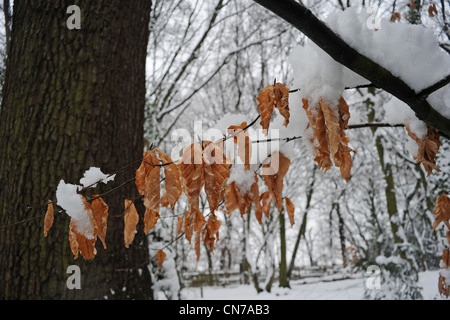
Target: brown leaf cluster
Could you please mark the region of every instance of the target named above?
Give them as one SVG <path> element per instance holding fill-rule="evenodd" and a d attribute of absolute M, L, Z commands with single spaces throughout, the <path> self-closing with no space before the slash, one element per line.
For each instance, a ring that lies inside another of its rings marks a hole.
<path fill-rule="evenodd" d="M 435 216 L 435 220 L 433 224 L 433 230 L 435 230 L 439 225 L 442 221 L 446 226 L 448 230 L 449 229 L 450 231 L 450 198 L 446 195 L 448 194 L 442 194 L 436 198 L 435 208 L 433 212 L 434 216 Z"/>
<path fill-rule="evenodd" d="M 249 212 L 251 204 L 255 204 L 255 214 L 257 218 L 259 223 L 262 224 L 261 220 L 262 214 L 262 208 L 260 203 L 260 199 L 258 183 L 258 178 L 255 172 L 255 179 L 249 191 L 245 193 L 241 191 L 235 181 L 232 181 L 227 187 L 225 193 L 225 203 L 226 211 L 228 214 L 238 209 L 241 215 L 242 216 Z"/>
<path fill-rule="evenodd" d="M 350 152 L 356 152 L 348 146 L 349 140 L 344 131 L 350 118 L 349 108 L 342 96 L 338 105 L 338 115 L 323 99 L 319 98 L 319 102 L 311 106 L 307 99 L 303 99 L 303 107 L 307 115 L 312 134 L 309 140 L 312 144 L 315 156 L 314 160 L 318 163 L 318 167 L 325 172 L 329 170 L 332 166 L 332 158 L 335 166 L 340 168 L 342 178 L 348 182 L 350 177 L 350 173 L 352 165 L 352 160 Z"/>
<path fill-rule="evenodd" d="M 437 130 L 429 126 L 428 127 L 427 135 L 422 140 L 417 137 L 417 135 L 412 132 L 407 124 L 405 124 L 405 128 L 408 134 L 419 146 L 417 155 L 413 158 L 418 162 L 422 163 L 423 166 L 427 173 L 427 176 L 430 176 L 433 172 L 433 170 L 440 172 L 440 169 L 436 165 L 435 159 L 437 154 L 439 154 L 440 142 L 440 135 Z"/>
<path fill-rule="evenodd" d="M 258 102 L 258 106 L 257 106 L 260 111 L 261 119 L 260 123 L 263 129 L 263 132 L 267 135 L 268 130 L 274 107 L 276 107 L 285 120 L 283 125 L 287 127 L 289 123 L 290 114 L 289 109 L 289 89 L 279 82 L 274 85 L 267 86 L 261 90 L 259 95 L 256 99 Z"/>
<path fill-rule="evenodd" d="M 399 22 L 401 19 L 401 14 L 399 12 L 395 12 L 392 14 L 391 21 L 394 22 L 398 20 Z"/>

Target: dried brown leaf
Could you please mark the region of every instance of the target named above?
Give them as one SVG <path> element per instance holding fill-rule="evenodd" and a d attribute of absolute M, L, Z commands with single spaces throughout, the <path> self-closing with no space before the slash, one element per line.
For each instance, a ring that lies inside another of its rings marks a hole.
<path fill-rule="evenodd" d="M 169 156 L 163 152 L 157 149 L 154 149 L 157 151 L 160 158 L 163 164 L 171 164 L 163 166 L 164 170 L 166 190 L 163 196 L 164 200 L 161 198 L 161 203 L 165 202 L 167 198 L 167 203 L 169 203 L 173 211 L 176 203 L 180 197 L 182 193 L 180 178 L 180 174 L 179 170 L 177 166 Z"/>
<path fill-rule="evenodd" d="M 161 249 L 157 251 L 156 255 L 157 259 L 158 270 L 158 274 L 159 276 L 161 271 L 162 265 L 166 257 L 166 253 Z"/>
<path fill-rule="evenodd" d="M 290 199 L 291 198 L 285 197 L 285 204 L 291 226 L 291 227 L 293 226 L 295 222 L 294 221 L 294 217 L 295 207 L 293 203 Z"/>
<path fill-rule="evenodd" d="M 450 228 L 450 222 L 449 224 L 450 216 L 450 199 L 447 194 L 442 194 L 436 198 L 435 208 L 433 212 L 434 216 L 435 214 L 436 219 L 433 224 L 433 229 L 434 231 L 441 222 L 442 222 L 446 225 L 449 230 Z"/>
<path fill-rule="evenodd" d="M 91 206 L 92 210 L 94 219 L 96 223 L 98 229 L 98 233 L 97 236 L 99 237 L 102 242 L 104 249 L 108 248 L 107 247 L 105 242 L 107 229 L 108 209 L 109 209 L 107 205 L 103 200 L 102 198 L 98 197 L 98 195 L 93 195 L 92 198 L 96 198 L 92 201 Z"/>
<path fill-rule="evenodd" d="M 124 228 L 124 237 L 125 247 L 129 249 L 129 244 L 133 241 L 136 233 L 136 227 L 139 221 L 139 216 L 132 200 L 126 199 L 125 199 Z"/>
<path fill-rule="evenodd" d="M 46 237 L 48 232 L 52 226 L 54 221 L 54 209 L 53 204 L 49 199 L 47 209 L 44 220 L 44 236 Z"/>

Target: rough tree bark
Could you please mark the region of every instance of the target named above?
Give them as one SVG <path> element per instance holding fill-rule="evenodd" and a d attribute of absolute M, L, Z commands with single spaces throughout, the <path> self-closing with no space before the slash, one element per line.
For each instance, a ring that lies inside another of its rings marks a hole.
<path fill-rule="evenodd" d="M 97 256 L 91 261 L 84 261 L 82 257 L 74 261 L 68 242 L 68 215 L 56 212 L 54 224 L 47 237 L 43 237 L 43 215 L 46 207 L 28 208 L 27 204 L 51 200 L 55 201 L 55 191 L 60 180 L 71 183 L 78 183 L 84 171 L 91 166 L 100 167 L 103 172 L 110 173 L 142 157 L 145 92 L 145 65 L 151 0 L 90 1 L 80 0 L 76 3 L 81 9 L 81 29 L 68 30 L 66 23 L 69 16 L 66 12 L 72 2 L 60 0 L 46 1 L 23 0 L 14 2 L 13 24 L 0 118 L 0 299 L 152 299 L 151 280 L 147 266 L 149 259 L 147 240 L 143 234 L 141 220 L 134 243 L 127 250 L 123 244 L 123 197 L 134 199 L 138 195 L 133 182 L 103 198 L 109 206 L 109 213 L 106 251 L 97 240 Z M 77 264 L 81 270 L 81 290 L 69 290 L 66 286 L 67 266 Z M 98 187 L 96 191 L 105 191 L 132 177 L 139 163 L 119 173 L 113 183 Z"/>

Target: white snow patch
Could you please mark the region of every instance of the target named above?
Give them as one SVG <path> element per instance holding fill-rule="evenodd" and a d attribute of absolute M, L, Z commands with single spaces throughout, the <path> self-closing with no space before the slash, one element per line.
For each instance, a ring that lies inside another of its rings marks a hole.
<path fill-rule="evenodd" d="M 115 177 L 115 173 L 114 175 L 109 175 L 105 174 L 97 167 L 92 167 L 90 168 L 84 172 L 83 178 L 80 179 L 80 183 L 84 188 L 88 187 L 92 187 L 94 188 L 96 187 L 98 182 L 108 183 L 109 181 L 113 181 Z"/>
<path fill-rule="evenodd" d="M 82 199 L 81 195 L 76 192 L 80 189 L 80 186 L 72 184 L 66 184 L 62 179 L 58 185 L 56 192 L 57 204 L 64 209 L 67 214 L 74 220 L 75 226 L 78 232 L 85 236 L 86 238 L 91 239 L 94 237 L 93 234 L 94 228 L 90 220 Z"/>

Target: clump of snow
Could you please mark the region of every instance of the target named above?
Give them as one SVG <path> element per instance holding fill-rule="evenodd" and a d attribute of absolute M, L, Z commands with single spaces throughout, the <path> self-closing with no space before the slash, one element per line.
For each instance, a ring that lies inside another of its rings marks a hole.
<path fill-rule="evenodd" d="M 239 190 L 242 194 L 247 194 L 251 189 L 252 184 L 255 182 L 254 172 L 253 170 L 249 170 L 245 171 L 243 166 L 233 166 L 230 174 L 229 181 L 230 183 L 234 181 Z"/>
<path fill-rule="evenodd" d="M 64 209 L 67 214 L 73 219 L 76 226 L 77 231 L 85 236 L 86 238 L 91 239 L 94 237 L 93 232 L 94 232 L 94 228 L 89 217 L 87 212 L 81 195 L 76 192 L 80 189 L 80 186 L 72 184 L 65 183 L 64 180 L 61 180 L 58 185 L 56 192 L 57 203 L 60 207 Z"/>
<path fill-rule="evenodd" d="M 96 187 L 98 182 L 108 183 L 109 181 L 113 181 L 115 177 L 115 173 L 114 175 L 109 175 L 105 174 L 97 167 L 92 167 L 90 168 L 84 172 L 83 178 L 80 179 L 80 184 L 84 187 L 91 187 L 95 188 Z"/>
<path fill-rule="evenodd" d="M 385 103 L 383 107 L 385 112 L 385 121 L 392 125 L 404 123 L 406 125 L 408 125 L 409 129 L 420 139 L 424 139 L 427 134 L 427 127 L 426 123 L 418 119 L 415 114 L 410 107 L 403 102 L 393 96 L 392 99 L 386 103 Z"/>

